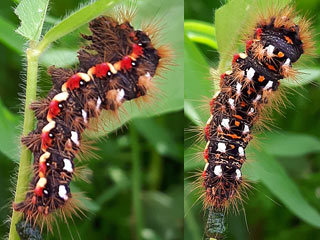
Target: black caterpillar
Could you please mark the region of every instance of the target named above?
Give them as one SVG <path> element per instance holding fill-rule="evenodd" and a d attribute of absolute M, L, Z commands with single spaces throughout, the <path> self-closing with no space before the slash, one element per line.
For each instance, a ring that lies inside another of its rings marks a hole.
<path fill-rule="evenodd" d="M 126 19 L 122 24 L 110 17 L 103 16 L 93 20 L 89 25 L 92 35 L 81 35 L 91 43 L 78 51 L 79 65 L 76 69 L 69 69 L 50 67 L 48 71 L 52 78 L 53 86 L 45 99 L 32 103 L 31 107 L 34 111 L 38 121 L 37 128 L 22 139 L 22 143 L 28 147 L 33 153 L 34 159 L 33 177 L 29 189 L 23 202 L 13 204 L 14 210 L 23 212 L 27 222 L 44 224 L 49 221 L 50 213 L 60 210 L 64 211 L 64 215 L 69 215 L 79 209 L 72 197 L 69 186 L 74 173 L 74 159 L 84 148 L 80 138 L 81 134 L 88 125 L 90 119 L 98 117 L 102 109 L 116 111 L 124 102 L 146 95 L 150 87 L 150 81 L 166 58 L 166 49 L 162 46 L 156 49 L 147 34 L 140 30 L 135 30 Z"/>
<path fill-rule="evenodd" d="M 272 101 L 271 97 L 278 88 L 281 79 L 294 76 L 295 72 L 292 68 L 292 64 L 297 61 L 304 52 L 312 49 L 312 44 L 309 29 L 309 23 L 303 19 L 299 20 L 298 24 L 294 23 L 295 14 L 291 6 L 272 13 L 264 19 L 260 19 L 256 24 L 254 34 L 249 35 L 246 45 L 246 52 L 234 55 L 232 63 L 232 70 L 221 75 L 220 90 L 210 102 L 211 110 L 211 115 L 204 130 L 206 142 L 204 157 L 206 164 L 201 179 L 205 192 L 204 207 L 218 211 L 223 211 L 229 206 L 241 199 L 241 189 L 247 186 L 240 169 L 246 160 L 245 150 L 252 137 L 251 131 L 254 125 L 260 118 L 266 104 Z"/>

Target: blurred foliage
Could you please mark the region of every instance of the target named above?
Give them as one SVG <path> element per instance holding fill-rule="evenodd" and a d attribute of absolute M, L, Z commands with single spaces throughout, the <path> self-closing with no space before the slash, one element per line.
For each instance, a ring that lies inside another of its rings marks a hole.
<path fill-rule="evenodd" d="M 270 133 L 266 131 L 255 134 L 255 140 L 258 144 L 250 143 L 247 150 L 248 162 L 244 167 L 244 173 L 252 182 L 253 187 L 238 215 L 228 214 L 227 219 L 227 239 L 318 239 L 320 235 L 319 213 L 320 209 L 319 199 L 320 159 L 320 95 L 319 83 L 320 61 L 316 56 L 311 63 L 305 60 L 305 64 L 298 64 L 300 71 L 307 74 L 301 74 L 298 84 L 284 80 L 282 86 L 286 88 L 287 97 L 286 108 L 282 108 L 280 114 L 274 110 Z M 194 27 L 185 28 L 185 129 L 194 129 L 206 122 L 209 116 L 209 100 L 217 89 L 214 85 L 209 74 L 209 67 L 217 68 L 221 71 L 227 69 L 231 61 L 232 53 L 243 50 L 239 44 L 242 29 L 256 12 L 254 5 L 264 9 L 265 3 L 275 2 L 285 5 L 289 1 L 253 1 L 247 0 L 215 1 L 205 0 L 199 1 L 185 0 L 185 22 L 190 26 L 194 23 Z M 195 131 L 185 131 L 185 240 L 202 239 L 206 221 L 199 195 L 192 191 L 193 187 L 191 183 L 195 172 L 203 169 L 204 163 L 197 153 L 204 150 L 204 141 L 194 146 Z M 320 9 L 319 1 L 313 0 L 296 0 L 297 9 L 303 13 L 308 13 L 312 17 L 315 34 L 320 32 L 320 17 L 317 13 Z M 200 36 L 203 40 L 203 30 L 209 23 L 213 23 L 211 38 L 206 34 L 207 42 L 198 41 Z M 320 52 L 319 33 L 315 36 L 316 44 L 316 55 Z M 216 41 L 218 48 L 214 48 L 212 41 Z M 204 97 L 207 107 L 203 112 Z M 204 23 L 200 28 L 198 23 Z"/>
<path fill-rule="evenodd" d="M 98 157 L 77 165 L 84 165 L 93 172 L 87 176 L 91 182 L 78 181 L 72 182 L 72 192 L 84 192 L 87 199 L 82 200 L 88 211 L 82 219 L 74 217 L 73 221 L 69 220 L 69 225 L 59 220 L 53 235 L 49 234 L 45 239 L 88 239 L 88 235 L 93 239 L 135 239 L 136 229 L 135 209 L 132 199 L 138 199 L 142 208 L 140 212 L 142 225 L 141 239 L 157 240 L 162 239 L 182 239 L 183 219 L 183 208 L 181 204 L 183 200 L 182 172 L 183 160 L 183 127 L 181 123 L 183 119 L 183 51 L 183 4 L 181 0 L 172 2 L 167 0 L 157 2 L 149 1 L 137 1 L 138 14 L 134 25 L 139 26 L 142 20 L 147 22 L 153 19 L 162 19 L 163 37 L 158 43 L 169 43 L 175 51 L 175 66 L 171 66 L 169 71 L 163 74 L 163 78 L 156 78 L 161 94 L 161 98 L 157 96 L 139 110 L 133 103 L 126 103 L 127 110 L 120 117 L 120 121 L 114 119 L 110 121 L 109 126 L 110 134 L 102 133 L 88 134 L 95 137 L 100 136 L 94 145 L 98 148 L 95 152 Z M 19 137 L 21 130 L 21 116 L 24 82 L 26 72 L 24 54 L 26 44 L 24 39 L 13 31 L 19 27 L 19 19 L 14 15 L 13 10 L 18 1 L 0 1 L 0 64 L 1 81 L 0 96 L 0 186 L 3 190 L 0 196 L 0 203 L 2 207 L 0 213 L 0 221 L 4 222 L 11 214 L 12 189 L 14 189 L 15 173 L 19 156 Z M 54 64 L 63 67 L 69 67 L 77 63 L 76 52 L 83 43 L 78 33 L 88 33 L 87 24 L 55 42 L 40 58 L 39 89 L 38 97 L 44 97 L 52 85 L 46 71 L 47 67 Z M 44 34 L 65 15 L 77 9 L 89 1 L 54 0 L 49 3 L 49 12 L 44 23 Z M 8 224 L 0 224 L 0 238 L 8 233 Z M 141 179 L 141 185 L 135 185 L 135 192 L 132 185 L 137 182 L 137 178 Z M 129 120 L 124 126 L 117 130 L 120 125 Z M 138 168 L 133 169 L 133 158 L 135 163 Z M 174 18 L 175 22 L 171 24 Z"/>

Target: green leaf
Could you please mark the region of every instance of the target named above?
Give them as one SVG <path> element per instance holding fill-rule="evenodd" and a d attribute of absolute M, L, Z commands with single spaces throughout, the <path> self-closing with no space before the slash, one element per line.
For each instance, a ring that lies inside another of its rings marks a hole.
<path fill-rule="evenodd" d="M 19 4 L 15 10 L 15 14 L 18 16 L 21 21 L 20 27 L 15 31 L 29 40 L 37 41 L 40 39 L 42 28 L 49 2 L 49 0 L 22 0 Z"/>
<path fill-rule="evenodd" d="M 19 148 L 19 144 L 16 143 L 19 141 L 18 136 L 20 135 L 20 131 L 18 127 L 21 122 L 20 120 L 21 120 L 18 116 L 11 113 L 3 104 L 1 100 L 0 101 L 0 130 L 1 134 L 0 143 L 0 151 L 4 154 L 10 159 L 18 162 L 20 149 Z"/>
<path fill-rule="evenodd" d="M 201 100 L 204 96 L 208 97 L 208 98 L 212 96 L 212 84 L 210 81 L 209 66 L 208 64 L 194 43 L 185 35 L 184 50 L 184 56 L 185 60 L 184 64 L 185 74 L 184 82 L 185 86 L 185 106 L 187 106 L 185 113 L 188 117 L 198 125 L 210 116 L 208 113 L 203 113 L 199 110 L 203 104 Z M 197 118 L 193 118 L 197 116 Z"/>
<path fill-rule="evenodd" d="M 214 49 L 217 49 L 217 43 L 215 37 L 215 28 L 210 24 L 202 21 L 194 20 L 185 20 L 184 25 L 184 30 L 189 39 L 194 42 L 205 44 Z"/>
<path fill-rule="evenodd" d="M 270 154 L 275 156 L 286 157 L 295 157 L 300 156 L 311 153 L 320 152 L 320 140 L 315 137 L 305 134 L 294 133 L 288 132 L 268 132 L 263 136 L 262 145 L 265 150 Z"/>
<path fill-rule="evenodd" d="M 187 235 L 190 236 L 191 235 L 190 239 L 201 239 L 203 238 L 202 235 L 200 228 L 199 230 L 199 225 L 195 216 L 194 215 L 194 211 L 191 211 L 191 210 L 194 206 L 194 201 L 196 201 L 196 198 L 192 199 L 190 195 L 192 195 L 192 186 L 190 182 L 186 181 L 185 180 L 184 186 L 185 184 L 184 193 L 185 191 L 185 196 L 190 196 L 184 198 L 184 203 L 185 223 L 185 230 L 189 230 L 190 233 Z"/>
<path fill-rule="evenodd" d="M 292 180 L 287 174 L 281 165 L 270 155 L 266 152 L 260 151 L 248 151 L 250 155 L 251 153 L 255 160 L 247 166 L 248 170 L 254 174 L 284 205 L 299 218 L 315 227 L 320 228 L 320 214 L 306 201 L 294 182 Z"/>
<path fill-rule="evenodd" d="M 0 35 L 0 42 L 10 48 L 14 51 L 19 54 L 23 54 L 23 47 L 24 41 L 19 35 L 14 32 L 15 26 L 6 19 L 0 16 L 0 30 L 1 28 Z"/>
<path fill-rule="evenodd" d="M 108 10 L 112 8 L 112 6 L 119 0 L 97 0 L 97 1 L 89 5 L 83 7 L 69 16 L 64 19 L 56 25 L 49 30 L 38 45 L 36 49 L 42 52 L 48 47 L 48 45 L 64 36 L 78 28 L 84 24 L 97 17 Z"/>
<path fill-rule="evenodd" d="M 41 56 L 39 60 L 40 63 L 47 67 L 54 65 L 57 67 L 69 67 L 77 63 L 78 63 L 77 52 L 77 50 L 75 49 L 52 48 L 51 48 L 44 52 Z"/>
<path fill-rule="evenodd" d="M 164 155 L 171 156 L 175 158 L 173 159 L 179 158 L 180 155 L 181 157 L 181 151 L 177 143 L 173 140 L 171 135 L 170 134 L 167 129 L 158 124 L 154 119 L 137 119 L 132 122 L 132 123 L 139 132 L 140 134 L 146 138 L 148 142 L 152 144 L 159 154 Z"/>
<path fill-rule="evenodd" d="M 313 69 L 309 68 L 311 69 L 298 69 L 299 74 L 298 75 L 297 80 L 287 79 L 280 80 L 282 81 L 280 82 L 284 84 L 283 85 L 290 87 L 297 87 L 308 84 L 314 81 L 320 81 L 320 70 L 318 69 Z"/>
<path fill-rule="evenodd" d="M 202 156 L 203 150 L 204 152 L 204 145 L 202 149 L 200 146 L 198 148 L 192 147 L 187 148 L 184 153 L 184 171 L 187 172 L 188 172 L 196 170 L 201 170 L 204 168 L 205 164 L 204 159 L 198 159 L 197 155 L 198 156 Z M 201 155 L 199 155 L 200 153 Z"/>

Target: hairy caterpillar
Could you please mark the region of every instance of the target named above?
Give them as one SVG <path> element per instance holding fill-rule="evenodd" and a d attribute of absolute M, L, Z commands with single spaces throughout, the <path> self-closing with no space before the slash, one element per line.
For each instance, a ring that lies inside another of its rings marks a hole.
<path fill-rule="evenodd" d="M 260 118 L 268 103 L 277 102 L 274 93 L 278 88 L 282 78 L 295 77 L 297 72 L 291 67 L 300 57 L 303 53 L 310 54 L 313 48 L 313 44 L 311 40 L 310 23 L 303 18 L 298 19 L 292 7 L 290 6 L 285 8 L 272 10 L 263 16 L 259 16 L 259 20 L 255 24 L 254 29 L 246 38 L 246 52 L 234 55 L 232 62 L 232 70 L 221 75 L 220 89 L 210 102 L 211 114 L 204 130 L 205 138 L 207 143 L 204 152 L 204 158 L 206 162 L 205 168 L 200 179 L 204 189 L 204 206 L 217 212 L 224 211 L 230 206 L 235 207 L 237 202 L 241 200 L 241 190 L 248 185 L 242 176 L 241 167 L 246 160 L 245 149 L 252 137 L 251 130 Z"/>
<path fill-rule="evenodd" d="M 75 69 L 66 69 L 51 67 L 49 71 L 53 81 L 53 87 L 49 92 L 47 98 L 34 103 L 30 106 L 35 112 L 38 121 L 37 128 L 27 136 L 22 138 L 22 142 L 34 153 L 34 175 L 28 192 L 24 201 L 20 203 L 14 203 L 14 210 L 23 212 L 27 221 L 43 224 L 50 221 L 51 213 L 63 210 L 64 215 L 68 215 L 79 210 L 75 200 L 71 196 L 69 185 L 75 171 L 73 160 L 85 147 L 80 138 L 81 134 L 88 126 L 90 118 L 98 117 L 102 109 L 117 111 L 124 101 L 131 100 L 145 95 L 152 85 L 150 81 L 168 57 L 168 52 L 165 46 L 155 49 L 154 43 L 150 38 L 158 31 L 149 26 L 148 33 L 138 30 L 134 30 L 129 21 L 132 14 L 130 14 L 128 19 L 124 14 L 120 22 L 111 17 L 100 17 L 94 20 L 90 24 L 91 35 L 82 37 L 91 43 L 79 51 L 79 67 Z"/>

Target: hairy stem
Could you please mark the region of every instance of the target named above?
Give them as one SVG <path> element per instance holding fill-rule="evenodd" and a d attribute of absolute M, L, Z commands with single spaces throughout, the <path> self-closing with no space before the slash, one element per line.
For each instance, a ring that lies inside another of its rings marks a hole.
<path fill-rule="evenodd" d="M 138 136 L 135 128 L 132 126 L 130 129 L 131 144 L 132 154 L 132 160 L 133 164 L 132 173 L 132 186 L 133 192 L 132 190 L 133 198 L 133 212 L 135 223 L 135 232 L 136 234 L 135 239 L 137 240 L 141 239 L 141 235 L 143 227 L 142 207 L 141 206 L 141 173 L 140 150 L 140 146 Z"/>
<path fill-rule="evenodd" d="M 34 127 L 34 122 L 35 120 L 33 110 L 29 109 L 30 103 L 36 99 L 37 81 L 37 77 L 39 52 L 35 50 L 31 47 L 32 48 L 27 49 L 27 74 L 26 93 L 25 104 L 24 117 L 23 132 L 23 136 L 27 135 Z M 24 200 L 26 190 L 27 190 L 29 182 L 31 163 L 31 153 L 26 147 L 22 145 L 21 150 L 21 155 L 18 174 L 16 189 L 15 197 L 14 201 L 19 202 Z M 13 210 L 12 216 L 9 236 L 9 240 L 18 240 L 20 239 L 16 231 L 15 225 L 21 218 L 22 214 Z M 31 41 L 30 46 L 34 45 Z"/>

